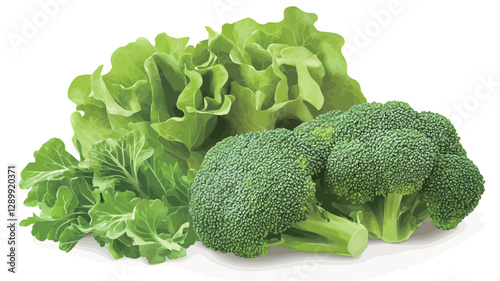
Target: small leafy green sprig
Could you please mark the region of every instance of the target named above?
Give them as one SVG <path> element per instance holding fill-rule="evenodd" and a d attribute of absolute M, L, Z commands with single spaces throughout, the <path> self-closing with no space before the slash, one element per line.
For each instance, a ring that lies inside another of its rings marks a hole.
<path fill-rule="evenodd" d="M 150 263 L 159 263 L 186 255 L 186 249 L 196 241 L 196 236 L 191 226 L 188 210 L 189 194 L 189 186 L 196 172 L 190 169 L 185 176 L 178 164 L 170 164 L 168 156 L 160 142 L 150 137 L 154 133 L 144 123 L 133 124 L 129 133 L 122 139 L 108 139 L 95 143 L 90 150 L 88 159 L 78 160 L 65 150 L 64 142 L 55 138 L 45 143 L 34 155 L 36 161 L 28 164 L 21 174 L 20 188 L 30 189 L 24 204 L 28 206 L 39 206 L 40 215 L 35 214 L 21 222 L 22 227 L 32 225 L 32 235 L 41 241 L 51 240 L 59 243 L 59 249 L 69 252 L 86 234 L 92 234 L 96 241 L 102 246 L 109 244 L 109 251 L 116 259 L 126 256 L 131 258 L 146 257 Z"/>

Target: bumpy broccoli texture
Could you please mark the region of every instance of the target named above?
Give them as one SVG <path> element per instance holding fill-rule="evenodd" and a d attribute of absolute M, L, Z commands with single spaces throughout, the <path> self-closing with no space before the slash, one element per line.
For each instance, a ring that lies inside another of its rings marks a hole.
<path fill-rule="evenodd" d="M 484 189 L 484 180 L 477 167 L 467 156 L 454 127 L 448 119 L 441 115 L 430 112 L 416 112 L 407 103 L 394 101 L 383 104 L 379 103 L 367 103 L 354 106 L 346 112 L 334 111 L 318 116 L 315 120 L 299 125 L 293 132 L 315 150 L 323 151 L 319 161 L 314 162 L 317 166 L 313 176 L 319 179 L 321 186 L 317 188 L 317 198 L 325 209 L 335 214 L 351 217 L 356 221 L 360 221 L 367 229 L 371 238 L 380 238 L 389 242 L 399 242 L 408 239 L 426 218 L 430 217 L 431 222 L 437 227 L 444 230 L 455 228 L 478 204 Z"/>
<path fill-rule="evenodd" d="M 267 253 L 271 244 L 299 251 L 357 256 L 366 248 L 368 236 L 391 242 L 405 241 L 428 218 L 438 229 L 453 229 L 476 207 L 484 191 L 484 180 L 477 167 L 467 156 L 454 127 L 448 119 L 436 113 L 415 111 L 407 103 L 393 101 L 386 103 L 367 103 L 355 106 L 346 112 L 332 111 L 319 116 L 312 121 L 301 124 L 292 131 L 285 129 L 256 132 L 226 138 L 209 150 L 191 186 L 190 212 L 199 240 L 206 246 L 222 252 L 231 252 L 240 257 L 256 257 Z"/>
<path fill-rule="evenodd" d="M 330 213 L 317 205 L 316 186 L 313 176 L 318 173 L 323 151 L 318 150 L 287 129 L 276 130 L 256 132 L 226 138 L 209 150 L 191 186 L 190 212 L 192 216 L 193 226 L 198 235 L 198 239 L 206 246 L 222 252 L 233 252 L 236 256 L 252 258 L 267 254 L 270 244 L 299 251 L 359 256 L 367 246 L 368 232 L 361 224 Z"/>

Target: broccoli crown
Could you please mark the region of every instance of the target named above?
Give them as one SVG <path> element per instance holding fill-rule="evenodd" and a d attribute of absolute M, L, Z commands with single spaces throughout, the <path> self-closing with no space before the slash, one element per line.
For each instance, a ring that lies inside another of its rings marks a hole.
<path fill-rule="evenodd" d="M 361 204 L 373 199 L 373 197 L 380 193 L 381 182 L 381 178 L 375 175 L 383 173 L 378 170 L 379 166 L 375 165 L 375 160 L 372 153 L 368 153 L 370 149 L 367 144 L 358 140 L 346 141 L 340 143 L 333 148 L 327 162 L 325 173 L 321 179 L 322 185 L 322 189 L 328 189 L 328 193 L 332 193 L 336 200 L 342 202 L 356 204 Z"/>
<path fill-rule="evenodd" d="M 411 108 L 408 103 L 397 101 L 390 101 L 384 104 L 374 102 L 355 105 L 346 112 L 333 111 L 320 115 L 310 122 L 304 123 L 295 128 L 294 133 L 301 136 L 318 135 L 318 133 L 329 128 L 332 133 L 326 135 L 326 138 L 315 139 L 315 143 L 323 141 L 323 146 L 327 148 L 324 151 L 327 155 L 332 146 L 342 141 L 348 141 L 354 139 L 366 140 L 386 131 L 410 129 L 417 131 L 429 138 L 432 143 L 438 147 L 440 154 L 448 154 L 465 155 L 456 131 L 450 120 L 440 114 L 428 112 L 423 112 L 419 113 Z"/>
<path fill-rule="evenodd" d="M 460 142 L 460 139 L 455 128 L 449 119 L 439 114 L 431 112 L 422 112 L 418 114 L 417 126 L 417 130 L 427 136 L 438 148 L 440 154 L 450 154 L 466 156 L 466 153 Z"/>
<path fill-rule="evenodd" d="M 439 228 L 446 229 L 453 228 L 476 207 L 484 188 L 484 181 L 476 166 L 469 160 L 452 123 L 445 117 L 436 113 L 415 111 L 407 103 L 395 101 L 384 103 L 367 103 L 354 106 L 344 113 L 336 111 L 323 114 L 312 121 L 298 126 L 293 132 L 323 151 L 324 164 L 319 174 L 321 186 L 317 192 L 324 197 L 318 199 L 328 211 L 345 215 L 360 211 L 364 212 L 365 224 L 372 237 L 381 238 L 387 241 L 395 242 L 407 239 L 426 217 L 431 217 L 431 221 Z M 330 134 L 320 134 L 326 131 Z"/>
<path fill-rule="evenodd" d="M 477 167 L 471 160 L 463 156 L 449 154 L 440 156 L 431 174 L 427 179 L 425 183 L 422 191 L 424 202 L 426 202 L 432 223 L 441 229 L 453 229 L 477 206 L 484 191 L 484 180 Z"/>
<path fill-rule="evenodd" d="M 335 144 L 335 141 L 334 137 L 336 134 L 333 124 L 338 116 L 342 116 L 343 112 L 339 110 L 334 110 L 318 116 L 310 122 L 305 122 L 301 124 L 294 129 L 293 133 L 298 136 L 310 146 L 313 152 L 310 158 L 310 165 L 313 172 L 313 176 L 317 178 L 325 168 L 326 159 L 329 154 L 324 152 L 329 151 Z"/>
<path fill-rule="evenodd" d="M 395 192 L 404 195 L 408 195 L 420 190 L 424 181 L 429 175 L 434 165 L 437 154 L 437 150 L 432 142 L 422 133 L 412 130 L 404 129 L 384 132 L 381 137 L 376 137 L 374 141 L 370 142 L 372 146 L 371 148 L 377 150 L 375 157 L 376 161 L 375 165 L 380 165 L 378 169 L 382 171 L 381 177 L 383 181 L 384 193 Z"/>
<path fill-rule="evenodd" d="M 384 104 L 379 104 L 375 103 L 366 105 L 368 108 L 368 114 L 364 113 L 362 116 L 363 120 L 349 137 L 354 138 L 368 139 L 375 135 L 380 134 L 380 132 L 395 130 L 411 129 L 415 129 L 417 117 L 418 113 L 410 107 L 407 103 L 396 101 L 391 101 Z M 358 115 L 357 112 L 366 110 L 362 108 L 356 108 L 351 118 L 356 119 Z"/>
<path fill-rule="evenodd" d="M 396 192 L 403 195 L 411 194 L 420 190 L 423 182 L 428 176 L 433 168 L 436 155 L 434 146 L 426 136 L 416 131 L 405 129 L 379 132 L 363 142 L 357 139 L 349 141 L 344 141 L 332 148 L 327 164 L 325 174 L 322 180 L 322 187 L 328 189 L 336 196 L 338 201 L 356 204 L 361 204 L 373 200 L 375 196 L 392 192 Z"/>
<path fill-rule="evenodd" d="M 191 187 L 190 213 L 192 214 L 193 226 L 197 233 L 200 241 L 206 246 L 222 252 L 231 252 L 240 257 L 254 257 L 267 253 L 269 247 L 266 238 L 270 234 L 280 234 L 293 224 L 306 219 L 309 204 L 314 201 L 315 185 L 311 176 L 312 171 L 308 166 L 307 157 L 314 154 L 309 147 L 296 136 L 286 129 L 278 129 L 271 131 L 262 131 L 226 138 L 209 150 L 202 164 L 202 168 L 197 174 Z"/>

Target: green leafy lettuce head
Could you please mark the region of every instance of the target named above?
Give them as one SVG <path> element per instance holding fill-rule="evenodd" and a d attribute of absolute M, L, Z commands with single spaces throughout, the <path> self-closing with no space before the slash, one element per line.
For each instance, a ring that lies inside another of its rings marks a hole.
<path fill-rule="evenodd" d="M 247 128 L 254 130 L 270 129 L 277 126 L 291 128 L 304 121 L 309 121 L 319 114 L 336 109 L 345 111 L 353 105 L 365 102 L 358 83 L 347 75 L 347 66 L 341 51 L 344 41 L 340 34 L 318 31 L 314 26 L 318 16 L 311 13 L 306 13 L 295 7 L 288 7 L 284 13 L 284 18 L 281 22 L 260 24 L 249 18 L 230 24 L 225 24 L 220 35 L 208 27 L 210 37 L 208 43 L 208 48 L 228 70 L 231 83 L 231 94 L 236 98 L 233 106 L 244 110 L 231 110 L 228 116 L 237 133 L 245 133 Z"/>
<path fill-rule="evenodd" d="M 217 142 L 230 135 L 283 127 L 292 128 L 304 121 L 309 121 L 319 114 L 335 109 L 346 110 L 355 104 L 366 102 L 358 83 L 347 75 L 346 63 L 341 53 L 343 38 L 337 34 L 318 31 L 314 26 L 317 16 L 294 7 L 286 8 L 283 22 L 260 24 L 251 19 L 244 19 L 234 23 L 224 25 L 220 34 L 208 28 L 209 38 L 193 46 L 188 44 L 189 38 L 174 38 L 162 33 L 156 37 L 154 44 L 143 38 L 117 49 L 111 57 L 112 70 L 102 75 L 102 65 L 90 75 L 78 76 L 70 86 L 68 96 L 77 106 L 77 110 L 70 118 L 75 132 L 73 142 L 83 157 L 87 158 L 90 147 L 96 142 L 109 138 L 122 139 L 130 130 L 130 123 L 147 122 L 169 153 L 173 154 L 171 160 L 180 163 L 181 167 L 198 169 L 205 153 Z"/>

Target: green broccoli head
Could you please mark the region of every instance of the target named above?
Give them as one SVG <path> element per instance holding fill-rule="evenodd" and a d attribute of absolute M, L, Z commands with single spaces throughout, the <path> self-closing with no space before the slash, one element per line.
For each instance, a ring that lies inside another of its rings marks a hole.
<path fill-rule="evenodd" d="M 251 133 L 227 138 L 209 150 L 202 165 L 202 169 L 198 172 L 191 187 L 190 211 L 193 221 L 193 226 L 198 235 L 199 240 L 206 246 L 222 252 L 231 252 L 240 257 L 255 257 L 267 253 L 270 244 L 307 252 L 333 253 L 357 256 L 366 248 L 367 232 L 363 226 L 333 215 L 316 206 L 315 189 L 308 157 L 315 154 L 308 145 L 286 129 Z"/>
<path fill-rule="evenodd" d="M 398 129 L 413 129 L 417 127 L 417 114 L 408 104 L 403 102 L 392 101 L 385 104 L 377 103 L 366 103 L 355 105 L 345 112 L 337 111 L 332 111 L 318 116 L 313 120 L 309 122 L 303 123 L 294 129 L 294 133 L 305 139 L 324 152 L 324 154 L 329 155 L 329 151 L 337 144 L 343 141 L 349 141 L 355 139 L 363 140 L 371 137 L 375 134 Z"/>
<path fill-rule="evenodd" d="M 381 173 L 380 176 L 384 190 L 381 194 L 385 194 L 393 192 L 404 195 L 408 195 L 420 191 L 424 181 L 429 175 L 434 166 L 437 155 L 437 150 L 434 144 L 423 134 L 414 130 L 405 129 L 401 130 L 387 131 L 378 136 L 368 141 L 374 154 L 375 163 L 373 163 Z"/>
<path fill-rule="evenodd" d="M 439 228 L 444 230 L 453 229 L 477 206 L 484 191 L 484 180 L 477 167 L 471 160 L 463 156 L 447 154 L 440 156 L 431 174 L 427 179 L 422 190 L 423 197 L 423 201 L 426 202 L 431 221 L 435 225 Z"/>
<path fill-rule="evenodd" d="M 315 160 L 311 162 L 313 173 L 313 177 L 318 178 L 325 168 L 326 158 L 328 157 L 328 153 L 324 153 L 330 150 L 336 144 L 336 140 L 334 138 L 337 134 L 333 126 L 336 122 L 337 116 L 342 116 L 343 112 L 338 110 L 334 110 L 321 115 L 309 122 L 305 122 L 296 127 L 293 132 L 297 136 L 308 145 L 309 145 L 314 153 L 311 158 Z"/>
<path fill-rule="evenodd" d="M 386 241 L 395 242 L 406 240 L 420 225 L 423 220 L 430 216 L 433 223 L 441 229 L 451 229 L 476 207 L 483 188 L 482 178 L 478 170 L 468 159 L 455 129 L 447 118 L 439 114 L 428 112 L 416 112 L 407 103 L 393 101 L 384 104 L 376 103 L 368 103 L 354 106 L 345 113 L 327 113 L 319 116 L 308 124 L 303 124 L 295 129 L 297 135 L 310 137 L 316 131 L 326 127 L 333 132 L 329 137 L 327 142 L 323 142 L 325 157 L 324 170 L 320 173 L 321 185 L 317 192 L 318 199 L 328 211 L 347 216 L 363 212 L 362 222 L 368 230 L 372 238 L 381 238 Z M 460 159 L 454 162 L 453 168 L 443 160 L 445 155 Z"/>
<path fill-rule="evenodd" d="M 413 130 L 394 130 L 392 131 L 379 132 L 363 142 L 358 139 L 350 141 L 344 141 L 332 148 L 327 164 L 322 186 L 335 194 L 339 201 L 347 202 L 353 204 L 361 204 L 373 200 L 375 196 L 394 192 L 404 195 L 408 195 L 420 190 L 424 181 L 430 173 L 433 167 L 437 152 L 434 146 L 425 135 Z"/>
<path fill-rule="evenodd" d="M 326 168 L 322 181 L 322 187 L 332 199 L 329 205 L 334 206 L 346 215 L 359 212 L 363 213 L 363 222 L 373 238 L 382 238 L 387 241 L 399 241 L 407 238 L 419 223 L 415 223 L 416 218 L 421 218 L 420 208 L 417 215 L 412 213 L 415 209 L 408 209 L 414 204 L 420 204 L 420 197 L 413 197 L 413 195 L 419 193 L 425 180 L 429 175 L 434 166 L 438 151 L 426 136 L 416 131 L 404 129 L 380 132 L 363 141 L 356 139 L 343 142 L 333 148 L 327 162 Z M 401 203 L 405 195 L 415 199 L 409 201 L 405 199 L 407 206 Z M 405 224 L 401 225 L 400 218 L 404 218 Z M 403 213 L 410 212 L 410 216 Z"/>
<path fill-rule="evenodd" d="M 378 176 L 383 172 L 379 168 L 380 166 L 375 165 L 375 160 L 373 151 L 369 144 L 356 139 L 351 141 L 344 141 L 333 147 L 328 158 L 327 164 L 324 175 L 321 179 L 322 189 L 326 190 L 340 202 L 355 204 L 362 204 L 373 199 L 376 195 L 380 194 L 382 185 L 382 178 Z"/>
<path fill-rule="evenodd" d="M 363 113 L 363 121 L 358 126 L 355 132 L 350 136 L 353 138 L 360 138 L 364 139 L 369 138 L 375 134 L 379 134 L 381 132 L 388 131 L 409 129 L 407 130 L 415 129 L 418 113 L 414 110 L 405 102 L 391 101 L 381 105 L 376 103 L 374 103 L 368 107 L 372 108 L 367 111 L 371 112 L 367 115 Z M 356 118 L 358 114 L 354 114 L 352 118 Z"/>
<path fill-rule="evenodd" d="M 457 133 L 455 128 L 449 119 L 439 114 L 431 112 L 422 112 L 418 114 L 417 126 L 417 130 L 425 134 L 438 148 L 440 154 L 452 154 L 466 156 L 466 152 L 460 142 L 460 138 Z"/>

